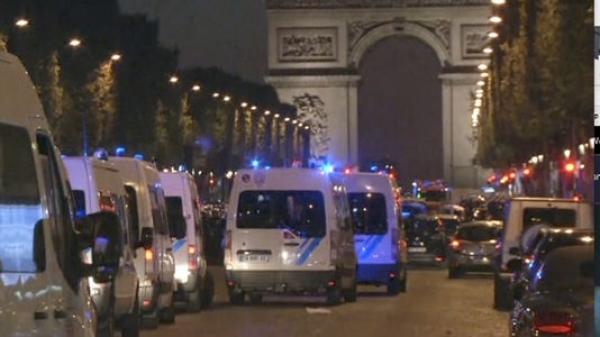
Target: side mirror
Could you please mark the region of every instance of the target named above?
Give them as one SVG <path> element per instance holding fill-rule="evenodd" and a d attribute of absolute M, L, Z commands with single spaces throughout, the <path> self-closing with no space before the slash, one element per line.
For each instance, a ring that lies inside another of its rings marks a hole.
<path fill-rule="evenodd" d="M 513 259 L 508 262 L 507 265 L 507 269 L 512 272 L 519 272 L 521 271 L 523 262 L 522 261 L 520 258 L 516 258 L 518 259 Z"/>
<path fill-rule="evenodd" d="M 91 250 L 92 256 L 91 275 L 96 283 L 107 283 L 113 280 L 118 271 L 122 247 L 121 242 L 122 238 L 119 218 L 114 212 L 99 212 L 86 216 L 86 226 L 90 226 L 93 230 Z"/>
<path fill-rule="evenodd" d="M 141 238 L 137 248 L 151 249 L 153 245 L 154 238 L 153 233 L 153 228 L 147 227 L 143 227 L 141 231 Z"/>
<path fill-rule="evenodd" d="M 34 262 L 36 266 L 36 271 L 41 272 L 45 271 L 46 267 L 46 252 L 43 222 L 42 218 L 36 222 L 34 229 L 33 257 Z"/>
<path fill-rule="evenodd" d="M 520 249 L 517 247 L 511 247 L 509 250 L 509 254 L 511 255 L 520 256 L 521 254 Z"/>

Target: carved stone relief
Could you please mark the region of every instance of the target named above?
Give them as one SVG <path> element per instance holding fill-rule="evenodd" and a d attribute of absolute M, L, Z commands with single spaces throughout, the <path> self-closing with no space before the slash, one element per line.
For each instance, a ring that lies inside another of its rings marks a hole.
<path fill-rule="evenodd" d="M 374 29 L 387 24 L 392 24 L 396 25 L 398 29 L 401 29 L 403 24 L 406 22 L 418 25 L 429 30 L 437 36 L 449 52 L 451 43 L 451 21 L 446 19 L 442 19 L 423 21 L 407 21 L 403 18 L 397 18 L 389 21 L 356 21 L 348 23 L 348 44 L 349 48 L 348 52 L 351 53 L 361 38 Z"/>
<path fill-rule="evenodd" d="M 323 28 L 279 28 L 278 31 L 279 62 L 286 62 L 337 61 L 337 27 L 325 27 Z"/>
<path fill-rule="evenodd" d="M 490 28 L 486 25 L 475 25 L 470 24 L 466 25 L 461 25 L 461 40 L 462 58 L 466 59 L 475 58 L 486 58 L 487 54 L 483 53 L 483 49 L 489 42 L 488 32 Z"/>
<path fill-rule="evenodd" d="M 325 104 L 319 96 L 307 93 L 297 96 L 293 96 L 292 103 L 298 108 L 298 116 L 297 118 L 300 122 L 309 124 L 311 128 L 310 143 L 310 160 L 318 160 L 328 155 L 329 148 L 331 139 L 328 133 L 328 117 L 325 108 Z"/>
<path fill-rule="evenodd" d="M 489 6 L 489 0 L 265 0 L 266 8 L 269 9 L 317 9 L 340 8 L 392 8 L 415 7 L 445 7 L 468 6 Z"/>

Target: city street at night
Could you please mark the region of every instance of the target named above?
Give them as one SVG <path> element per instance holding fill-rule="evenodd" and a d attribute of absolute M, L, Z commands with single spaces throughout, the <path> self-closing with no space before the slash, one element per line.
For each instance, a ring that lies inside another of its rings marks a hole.
<path fill-rule="evenodd" d="M 287 336 L 317 336 L 338 337 L 365 336 L 374 337 L 395 335 L 408 337 L 475 336 L 495 337 L 508 335 L 508 313 L 497 311 L 492 308 L 493 279 L 489 274 L 468 274 L 462 278 L 449 280 L 446 270 L 420 267 L 412 270 L 409 275 L 408 292 L 395 297 L 388 297 L 383 287 L 364 286 L 359 288 L 358 302 L 333 307 L 327 306 L 322 298 L 290 297 L 265 297 L 264 302 L 260 304 L 231 305 L 227 300 L 223 269 L 214 267 L 218 287 L 215 305 L 210 309 L 197 314 L 179 313 L 175 326 L 161 325 L 154 331 L 143 331 L 141 337 L 170 336 L 256 337 Z"/>

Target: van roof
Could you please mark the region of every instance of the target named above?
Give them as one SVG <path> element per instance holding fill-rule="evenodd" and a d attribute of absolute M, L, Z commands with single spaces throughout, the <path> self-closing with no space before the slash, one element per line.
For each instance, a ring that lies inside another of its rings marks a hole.
<path fill-rule="evenodd" d="M 272 168 L 268 169 L 242 169 L 237 171 L 234 178 L 234 183 L 238 188 L 243 190 L 248 189 L 255 190 L 259 189 L 282 190 L 291 188 L 304 190 L 329 188 L 331 180 L 324 172 L 318 170 L 305 168 Z"/>
<path fill-rule="evenodd" d="M 74 157 L 66 156 L 62 158 L 65 163 L 72 162 L 76 162 L 89 163 L 96 167 L 100 167 L 107 168 L 113 170 L 117 170 L 116 166 L 112 162 L 104 160 L 101 160 L 97 158 L 93 157 L 73 156 Z"/>
<path fill-rule="evenodd" d="M 356 173 L 345 174 L 342 176 L 345 185 L 348 192 L 369 192 L 373 190 L 390 192 L 392 192 L 392 187 L 389 176 L 376 173 L 371 173 L 362 172 Z"/>
<path fill-rule="evenodd" d="M 37 95 L 37 91 L 21 61 L 14 55 L 4 52 L 0 52 L 0 103 L 0 120 L 6 123 L 17 125 L 29 126 L 35 120 L 35 126 L 48 129 L 48 126 L 42 105 Z"/>
<path fill-rule="evenodd" d="M 580 203 L 582 202 L 574 199 L 560 198 L 555 198 L 533 197 L 527 197 L 519 196 L 517 197 L 513 197 L 509 200 L 510 202 L 517 201 L 539 202 L 561 202 L 576 203 Z"/>

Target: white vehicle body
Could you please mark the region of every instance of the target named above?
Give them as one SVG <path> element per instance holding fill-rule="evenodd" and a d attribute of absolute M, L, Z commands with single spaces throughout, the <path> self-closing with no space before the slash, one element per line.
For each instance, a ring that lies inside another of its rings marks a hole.
<path fill-rule="evenodd" d="M 54 146 L 51 133 L 35 88 L 18 58 L 8 53 L 0 52 L 0 307 L 0 336 L 65 336 L 90 337 L 95 335 L 97 321 L 96 312 L 91 299 L 87 276 L 83 271 L 83 263 L 80 257 L 80 244 L 84 243 L 73 216 L 72 199 L 66 171 L 58 149 Z"/>
<path fill-rule="evenodd" d="M 509 287 L 513 274 L 509 265 L 511 261 L 521 258 L 522 238 L 523 233 L 535 225 L 545 225 L 551 228 L 593 229 L 593 212 L 591 204 L 579 201 L 568 199 L 517 197 L 509 200 L 504 209 L 505 213 L 504 228 L 499 249 L 496 253 L 495 278 L 495 308 L 509 308 L 512 304 L 512 295 Z"/>
<path fill-rule="evenodd" d="M 173 239 L 173 253 L 175 260 L 175 277 L 176 287 L 175 291 L 176 299 L 188 303 L 188 310 L 195 311 L 207 306 L 212 302 L 213 290 L 213 281 L 208 271 L 204 245 L 204 238 L 200 208 L 200 200 L 196 183 L 191 175 L 186 172 L 161 172 L 160 176 L 165 194 L 168 216 L 172 235 L 180 235 Z"/>
<path fill-rule="evenodd" d="M 88 214 L 104 211 L 114 212 L 119 216 L 121 233 L 123 240 L 119 270 L 113 282 L 100 284 L 96 283 L 90 277 L 90 285 L 93 299 L 101 321 L 113 319 L 121 329 L 123 336 L 136 335 L 138 326 L 138 307 L 137 303 L 138 279 L 135 264 L 135 243 L 129 220 L 127 205 L 127 197 L 121 177 L 117 168 L 110 162 L 93 157 L 67 157 L 63 159 L 68 172 L 75 201 L 77 216 L 83 217 Z M 110 330 L 110 325 L 104 329 Z M 105 324 L 112 325 L 112 321 Z"/>
<path fill-rule="evenodd" d="M 389 175 L 374 173 L 349 173 L 342 176 L 349 200 L 349 204 L 354 224 L 354 233 L 356 254 L 358 258 L 358 283 L 364 284 L 387 285 L 389 294 L 395 294 L 406 291 L 407 269 L 407 247 L 402 228 L 402 208 L 400 195 L 395 192 L 395 183 Z"/>
<path fill-rule="evenodd" d="M 159 173 L 153 165 L 142 160 L 126 157 L 110 157 L 109 159 L 119 170 L 124 183 L 128 199 L 133 231 L 138 242 L 142 240 L 146 231 L 153 234 L 153 243 L 151 248 L 137 248 L 136 253 L 135 266 L 138 274 L 139 284 L 139 305 L 142 316 L 142 325 L 147 328 L 156 328 L 160 320 L 169 323 L 174 323 L 173 293 L 174 287 L 174 261 L 171 237 L 167 220 L 164 193 Z"/>
<path fill-rule="evenodd" d="M 275 169 L 240 170 L 235 174 L 227 213 L 224 263 L 231 301 L 235 303 L 243 302 L 245 293 L 252 295 L 267 292 L 327 292 L 329 302 L 336 303 L 343 297 L 348 301 L 355 301 L 356 283 L 356 256 L 354 248 L 353 230 L 344 186 L 322 171 L 303 169 Z"/>

